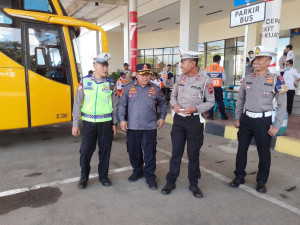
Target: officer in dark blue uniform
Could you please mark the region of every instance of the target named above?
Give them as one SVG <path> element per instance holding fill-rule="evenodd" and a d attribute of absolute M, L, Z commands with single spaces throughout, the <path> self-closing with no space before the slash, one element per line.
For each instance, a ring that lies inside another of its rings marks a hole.
<path fill-rule="evenodd" d="M 125 86 L 124 91 L 118 103 L 118 113 L 121 129 L 126 132 L 127 142 L 127 148 L 129 155 L 131 164 L 133 168 L 133 174 L 127 179 L 131 182 L 134 182 L 144 176 L 150 189 L 155 190 L 157 187 L 155 172 L 156 168 L 156 146 L 157 128 L 159 129 L 163 126 L 167 111 L 167 107 L 165 98 L 159 87 L 154 84 L 150 83 L 151 68 L 149 64 L 138 64 L 136 68 L 137 74 L 137 80 Z M 160 114 L 159 119 L 157 122 L 156 109 L 156 101 L 160 107 Z M 126 117 L 128 118 L 126 122 Z"/>

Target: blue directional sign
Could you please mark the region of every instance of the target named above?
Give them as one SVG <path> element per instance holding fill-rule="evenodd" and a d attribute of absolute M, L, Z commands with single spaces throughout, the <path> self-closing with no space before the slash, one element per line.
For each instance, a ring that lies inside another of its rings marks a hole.
<path fill-rule="evenodd" d="M 234 7 L 240 6 L 241 5 L 245 5 L 245 4 L 257 1 L 258 0 L 234 0 Z"/>

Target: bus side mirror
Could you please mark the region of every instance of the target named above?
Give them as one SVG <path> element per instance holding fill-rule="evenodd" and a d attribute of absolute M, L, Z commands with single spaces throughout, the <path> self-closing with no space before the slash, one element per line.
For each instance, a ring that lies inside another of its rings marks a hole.
<path fill-rule="evenodd" d="M 46 52 L 45 48 L 40 47 L 36 47 L 35 50 L 35 59 L 37 66 L 46 66 Z"/>

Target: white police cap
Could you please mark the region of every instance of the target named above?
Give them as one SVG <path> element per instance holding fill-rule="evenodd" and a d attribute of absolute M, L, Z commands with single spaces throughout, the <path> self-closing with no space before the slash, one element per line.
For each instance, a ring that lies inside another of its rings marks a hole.
<path fill-rule="evenodd" d="M 254 49 L 254 51 L 255 57 L 259 56 L 263 56 L 274 57 L 278 55 L 270 49 L 262 46 L 256 46 Z"/>
<path fill-rule="evenodd" d="M 180 56 L 181 60 L 192 59 L 198 59 L 200 54 L 200 52 L 192 51 L 185 51 L 181 49 L 180 50 Z"/>
<path fill-rule="evenodd" d="M 111 55 L 108 53 L 101 53 L 101 54 L 94 58 L 93 61 L 96 62 L 100 63 L 107 62 L 111 59 Z"/>

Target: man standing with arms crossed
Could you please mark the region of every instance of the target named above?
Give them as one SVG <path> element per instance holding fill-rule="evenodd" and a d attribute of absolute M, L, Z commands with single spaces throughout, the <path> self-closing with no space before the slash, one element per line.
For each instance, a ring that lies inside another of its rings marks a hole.
<path fill-rule="evenodd" d="M 241 184 L 244 184 L 246 174 L 245 170 L 247 163 L 247 152 L 251 141 L 254 136 L 259 157 L 258 171 L 256 179 L 257 184 L 256 191 L 262 193 L 266 193 L 266 184 L 268 179 L 271 163 L 271 154 L 270 150 L 272 137 L 276 135 L 283 122 L 286 110 L 286 96 L 287 88 L 281 75 L 271 74 L 268 69 L 273 57 L 277 55 L 271 50 L 261 46 L 257 46 L 254 51 L 255 53 L 255 58 L 253 64 L 254 68 L 254 73 L 247 75 L 242 82 L 239 92 L 235 117 L 236 119 L 234 124 L 236 128 L 239 128 L 237 136 L 238 136 L 238 149 L 236 157 L 236 168 L 234 172 L 235 178 L 229 183 L 229 187 L 236 188 Z M 273 101 L 274 97 L 276 98 L 278 107 L 278 114 L 273 125 L 272 124 L 272 119 Z"/>
<path fill-rule="evenodd" d="M 170 194 L 172 190 L 176 188 L 175 184 L 180 172 L 180 165 L 184 150 L 186 141 L 187 143 L 187 153 L 189 161 L 188 168 L 189 188 L 195 197 L 200 198 L 204 196 L 198 186 L 198 180 L 201 176 L 199 166 L 199 155 L 200 149 L 203 144 L 203 127 L 204 119 L 200 114 L 207 111 L 214 106 L 214 93 L 212 81 L 209 77 L 199 72 L 197 67 L 199 58 L 198 59 L 199 53 L 190 51 L 181 51 L 180 55 L 181 59 L 181 65 L 182 73 L 175 84 L 174 84 L 170 103 L 175 113 L 171 134 L 172 144 L 172 156 L 170 160 L 169 172 L 166 177 L 167 183 L 160 193 L 166 195 Z M 204 98 L 206 98 L 206 102 L 204 102 Z"/>

